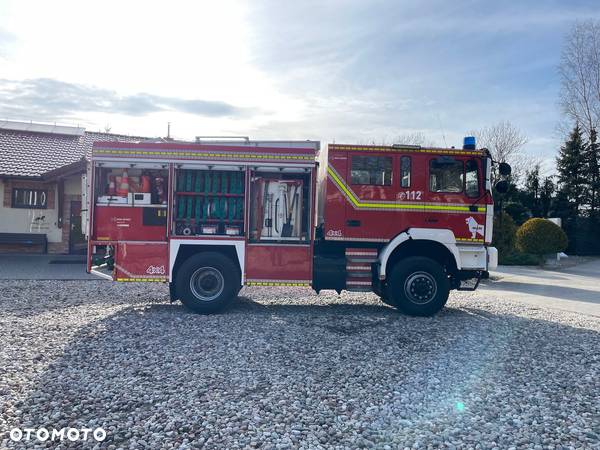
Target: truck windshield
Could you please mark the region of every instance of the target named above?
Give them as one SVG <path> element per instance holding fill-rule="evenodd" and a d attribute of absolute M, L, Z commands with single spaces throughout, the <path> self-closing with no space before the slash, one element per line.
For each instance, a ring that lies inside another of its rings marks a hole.
<path fill-rule="evenodd" d="M 464 167 L 462 161 L 439 161 L 433 158 L 430 162 L 430 192 L 441 192 L 458 193 L 463 191 L 463 173 Z"/>

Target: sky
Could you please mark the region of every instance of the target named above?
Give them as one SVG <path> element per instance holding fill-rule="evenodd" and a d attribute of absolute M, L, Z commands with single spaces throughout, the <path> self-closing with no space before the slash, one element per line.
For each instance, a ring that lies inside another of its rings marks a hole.
<path fill-rule="evenodd" d="M 507 119 L 528 138 L 527 153 L 551 163 L 564 137 L 556 129 L 562 118 L 558 102 L 560 83 L 557 70 L 564 37 L 576 19 L 600 19 L 599 1 L 476 1 L 458 0 L 236 1 L 105 1 L 101 2 L 0 0 L 0 119 L 29 120 L 82 126 L 91 131 L 109 129 L 115 133 L 144 136 L 166 136 L 169 121 L 173 137 L 190 140 L 199 135 L 242 135 L 257 139 L 310 139 L 342 143 L 393 143 L 402 135 L 422 133 L 430 143 L 441 146 L 461 146 L 463 135 Z"/>

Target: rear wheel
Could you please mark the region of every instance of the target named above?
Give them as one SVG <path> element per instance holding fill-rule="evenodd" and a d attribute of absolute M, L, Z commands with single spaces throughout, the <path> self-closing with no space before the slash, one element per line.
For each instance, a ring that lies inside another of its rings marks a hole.
<path fill-rule="evenodd" d="M 222 309 L 236 296 L 240 286 L 240 278 L 239 271 L 235 263 L 229 258 L 222 254 L 213 252 L 204 252 L 192 256 L 181 265 L 176 276 L 176 291 L 184 305 L 195 312 L 204 313 L 216 312 Z"/>
<path fill-rule="evenodd" d="M 398 262 L 392 269 L 387 288 L 387 294 L 390 301 L 401 311 L 409 315 L 422 316 L 430 316 L 441 310 L 447 301 L 450 288 L 449 280 L 442 266 L 434 260 L 424 257 L 409 257 Z"/>

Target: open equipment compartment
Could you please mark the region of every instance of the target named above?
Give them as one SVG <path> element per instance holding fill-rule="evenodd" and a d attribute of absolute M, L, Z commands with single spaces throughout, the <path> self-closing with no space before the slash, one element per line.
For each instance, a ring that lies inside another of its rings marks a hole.
<path fill-rule="evenodd" d="M 251 187 L 250 206 L 250 229 L 249 238 L 250 242 L 278 242 L 282 241 L 291 243 L 298 242 L 309 242 L 309 229 L 310 190 L 311 180 L 310 173 L 301 169 L 296 171 L 291 169 L 278 171 L 257 169 L 253 171 L 250 182 Z"/>
<path fill-rule="evenodd" d="M 192 169 L 180 168 L 175 171 L 175 186 L 173 210 L 173 234 L 179 236 L 218 235 L 233 236 L 242 236 L 244 231 L 245 170 L 228 170 L 208 168 Z"/>

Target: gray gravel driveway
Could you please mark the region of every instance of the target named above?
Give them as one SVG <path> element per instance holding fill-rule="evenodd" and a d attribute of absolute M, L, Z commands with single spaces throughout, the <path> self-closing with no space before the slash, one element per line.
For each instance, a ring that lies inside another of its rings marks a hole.
<path fill-rule="evenodd" d="M 600 448 L 600 319 L 573 313 L 502 301 L 483 293 L 453 293 L 447 308 L 434 318 L 409 318 L 380 303 L 374 295 L 322 293 L 317 296 L 306 290 L 245 288 L 233 307 L 221 315 L 203 316 L 189 313 L 178 304 L 168 303 L 166 286 L 147 284 L 116 284 L 99 281 L 1 281 L 0 286 L 0 445 L 13 449 L 24 445 L 9 441 L 7 433 L 12 427 L 104 427 L 108 436 L 97 448 L 384 448 Z M 93 447 L 91 443 L 44 443 L 48 448 Z"/>

